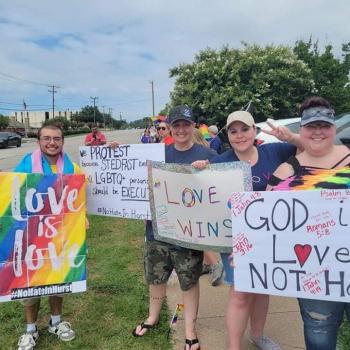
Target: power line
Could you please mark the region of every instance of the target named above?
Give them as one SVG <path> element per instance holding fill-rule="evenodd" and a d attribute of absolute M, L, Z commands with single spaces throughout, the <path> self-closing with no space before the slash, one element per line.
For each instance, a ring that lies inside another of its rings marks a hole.
<path fill-rule="evenodd" d="M 5 80 L 7 80 L 12 79 L 12 80 L 24 82 L 36 85 L 45 86 L 49 86 L 49 84 L 40 83 L 35 81 L 24 79 L 11 75 L 1 72 L 0 73 L 0 77 L 1 79 L 5 78 Z"/>

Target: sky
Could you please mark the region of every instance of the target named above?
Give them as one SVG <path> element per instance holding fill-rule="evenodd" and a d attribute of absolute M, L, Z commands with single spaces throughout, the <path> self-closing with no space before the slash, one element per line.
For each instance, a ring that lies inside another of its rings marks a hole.
<path fill-rule="evenodd" d="M 348 0 L 284 0 L 172 0 L 62 0 L 58 1 L 40 0 L 0 0 L 0 114 L 9 115 L 13 110 L 22 111 L 24 100 L 28 110 L 48 110 L 52 108 L 52 86 L 56 86 L 55 101 L 55 110 L 79 110 L 84 106 L 93 104 L 91 97 L 98 97 L 95 101 L 100 111 L 111 112 L 114 117 L 129 121 L 153 115 L 152 86 L 153 80 L 155 116 L 165 107 L 174 84 L 174 79 L 169 77 L 169 69 L 183 63 L 191 63 L 198 52 L 208 47 L 218 49 L 225 45 L 240 49 L 242 41 L 263 46 L 268 44 L 293 46 L 297 40 L 318 40 L 320 49 L 326 44 L 332 44 L 336 54 L 341 55 L 341 45 L 350 41 L 350 6 Z"/>

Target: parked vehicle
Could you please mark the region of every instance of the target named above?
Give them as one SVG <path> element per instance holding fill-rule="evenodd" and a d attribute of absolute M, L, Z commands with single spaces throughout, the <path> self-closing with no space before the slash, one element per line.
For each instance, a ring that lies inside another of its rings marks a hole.
<path fill-rule="evenodd" d="M 0 147 L 2 148 L 6 148 L 10 146 L 13 146 L 20 147 L 22 141 L 21 136 L 15 133 L 9 132 L 0 132 Z"/>
<path fill-rule="evenodd" d="M 337 144 L 343 144 L 350 148 L 350 113 L 348 113 L 340 116 L 336 121 L 337 130 L 336 141 Z"/>
<path fill-rule="evenodd" d="M 267 124 L 267 122 L 261 122 L 256 124 L 257 130 L 257 142 L 258 144 L 267 143 L 279 142 L 279 140 L 273 136 L 265 133 L 260 130 L 265 129 L 270 130 L 270 128 Z M 292 132 L 297 133 L 299 132 L 300 124 L 300 117 L 295 117 L 297 118 L 289 118 L 285 119 L 273 120 L 272 123 L 276 126 L 285 126 L 289 128 Z"/>
<path fill-rule="evenodd" d="M 336 116 L 335 121 L 337 129 L 336 141 L 337 145 L 342 143 L 350 148 L 350 113 L 346 113 L 348 114 L 343 114 L 339 116 Z M 256 125 L 258 129 L 257 138 L 257 142 L 258 144 L 275 142 L 279 142 L 279 140 L 273 136 L 264 133 L 260 129 L 270 129 L 266 122 L 258 123 Z M 300 124 L 300 117 L 296 118 L 293 118 L 277 120 L 273 120 L 273 124 L 277 126 L 283 125 L 288 127 L 292 132 L 297 133 L 299 132 Z"/>

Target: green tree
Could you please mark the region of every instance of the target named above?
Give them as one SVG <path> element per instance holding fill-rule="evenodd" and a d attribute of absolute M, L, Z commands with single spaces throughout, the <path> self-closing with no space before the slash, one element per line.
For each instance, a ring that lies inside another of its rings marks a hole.
<path fill-rule="evenodd" d="M 88 123 L 94 123 L 94 110 L 95 112 L 95 122 L 101 124 L 103 123 L 103 115 L 99 110 L 97 106 L 95 106 L 95 108 L 91 106 L 84 106 L 78 114 L 77 119 L 79 122 Z"/>
<path fill-rule="evenodd" d="M 314 93 L 323 97 L 330 101 L 338 114 L 345 112 L 350 110 L 350 85 L 349 81 L 350 59 L 350 43 L 342 45 L 342 58 L 340 59 L 334 56 L 333 51 L 332 53 L 333 48 L 331 44 L 326 45 L 323 52 L 320 52 L 317 41 L 313 42 L 311 38 L 307 42 L 300 40 L 296 42 L 293 50 L 297 57 L 308 65 L 311 70 L 314 83 Z"/>
<path fill-rule="evenodd" d="M 128 125 L 131 128 L 139 128 L 144 129 L 148 127 L 152 124 L 151 119 L 148 117 L 146 117 L 144 118 L 129 122 Z"/>
<path fill-rule="evenodd" d="M 257 122 L 264 120 L 268 117 L 279 118 L 285 118 L 297 115 L 298 105 L 314 88 L 311 72 L 307 65 L 296 57 L 291 48 L 280 46 L 271 46 L 261 47 L 257 45 L 250 45 L 243 43 L 243 49 L 231 49 L 226 46 L 217 51 L 209 48 L 198 53 L 193 63 L 180 65 L 170 69 L 170 77 L 176 78 L 174 89 L 171 93 L 170 105 L 187 104 L 192 107 L 196 116 L 202 115 L 207 116 L 210 123 L 217 122 L 223 126 L 228 114 L 233 111 L 241 108 L 251 100 L 255 107 L 254 116 Z"/>
<path fill-rule="evenodd" d="M 5 129 L 6 129 L 9 124 L 9 118 L 5 116 L 0 114 L 0 130 Z"/>
<path fill-rule="evenodd" d="M 71 124 L 70 121 L 63 117 L 57 117 L 50 119 L 44 122 L 43 125 L 58 125 L 64 130 L 68 130 Z"/>

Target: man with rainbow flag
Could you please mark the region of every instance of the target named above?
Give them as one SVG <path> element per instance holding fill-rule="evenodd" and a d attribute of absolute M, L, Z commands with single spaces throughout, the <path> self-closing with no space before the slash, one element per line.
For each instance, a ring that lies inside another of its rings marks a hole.
<path fill-rule="evenodd" d="M 16 167 L 14 172 L 31 173 L 52 174 L 56 173 L 65 174 L 77 174 L 82 173 L 79 167 L 69 159 L 68 155 L 63 152 L 64 138 L 62 129 L 58 126 L 54 125 L 47 125 L 40 128 L 38 132 L 37 141 L 39 147 L 33 152 L 26 155 Z M 26 333 L 21 336 L 18 343 L 18 350 L 33 350 L 39 337 L 37 325 L 36 325 L 40 303 L 40 298 L 30 298 L 22 301 L 25 307 Z M 75 339 L 75 332 L 73 331 L 69 322 L 62 321 L 61 318 L 63 299 L 61 296 L 48 296 L 51 312 L 51 317 L 48 329 L 50 333 L 56 334 L 59 339 L 66 342 Z"/>

